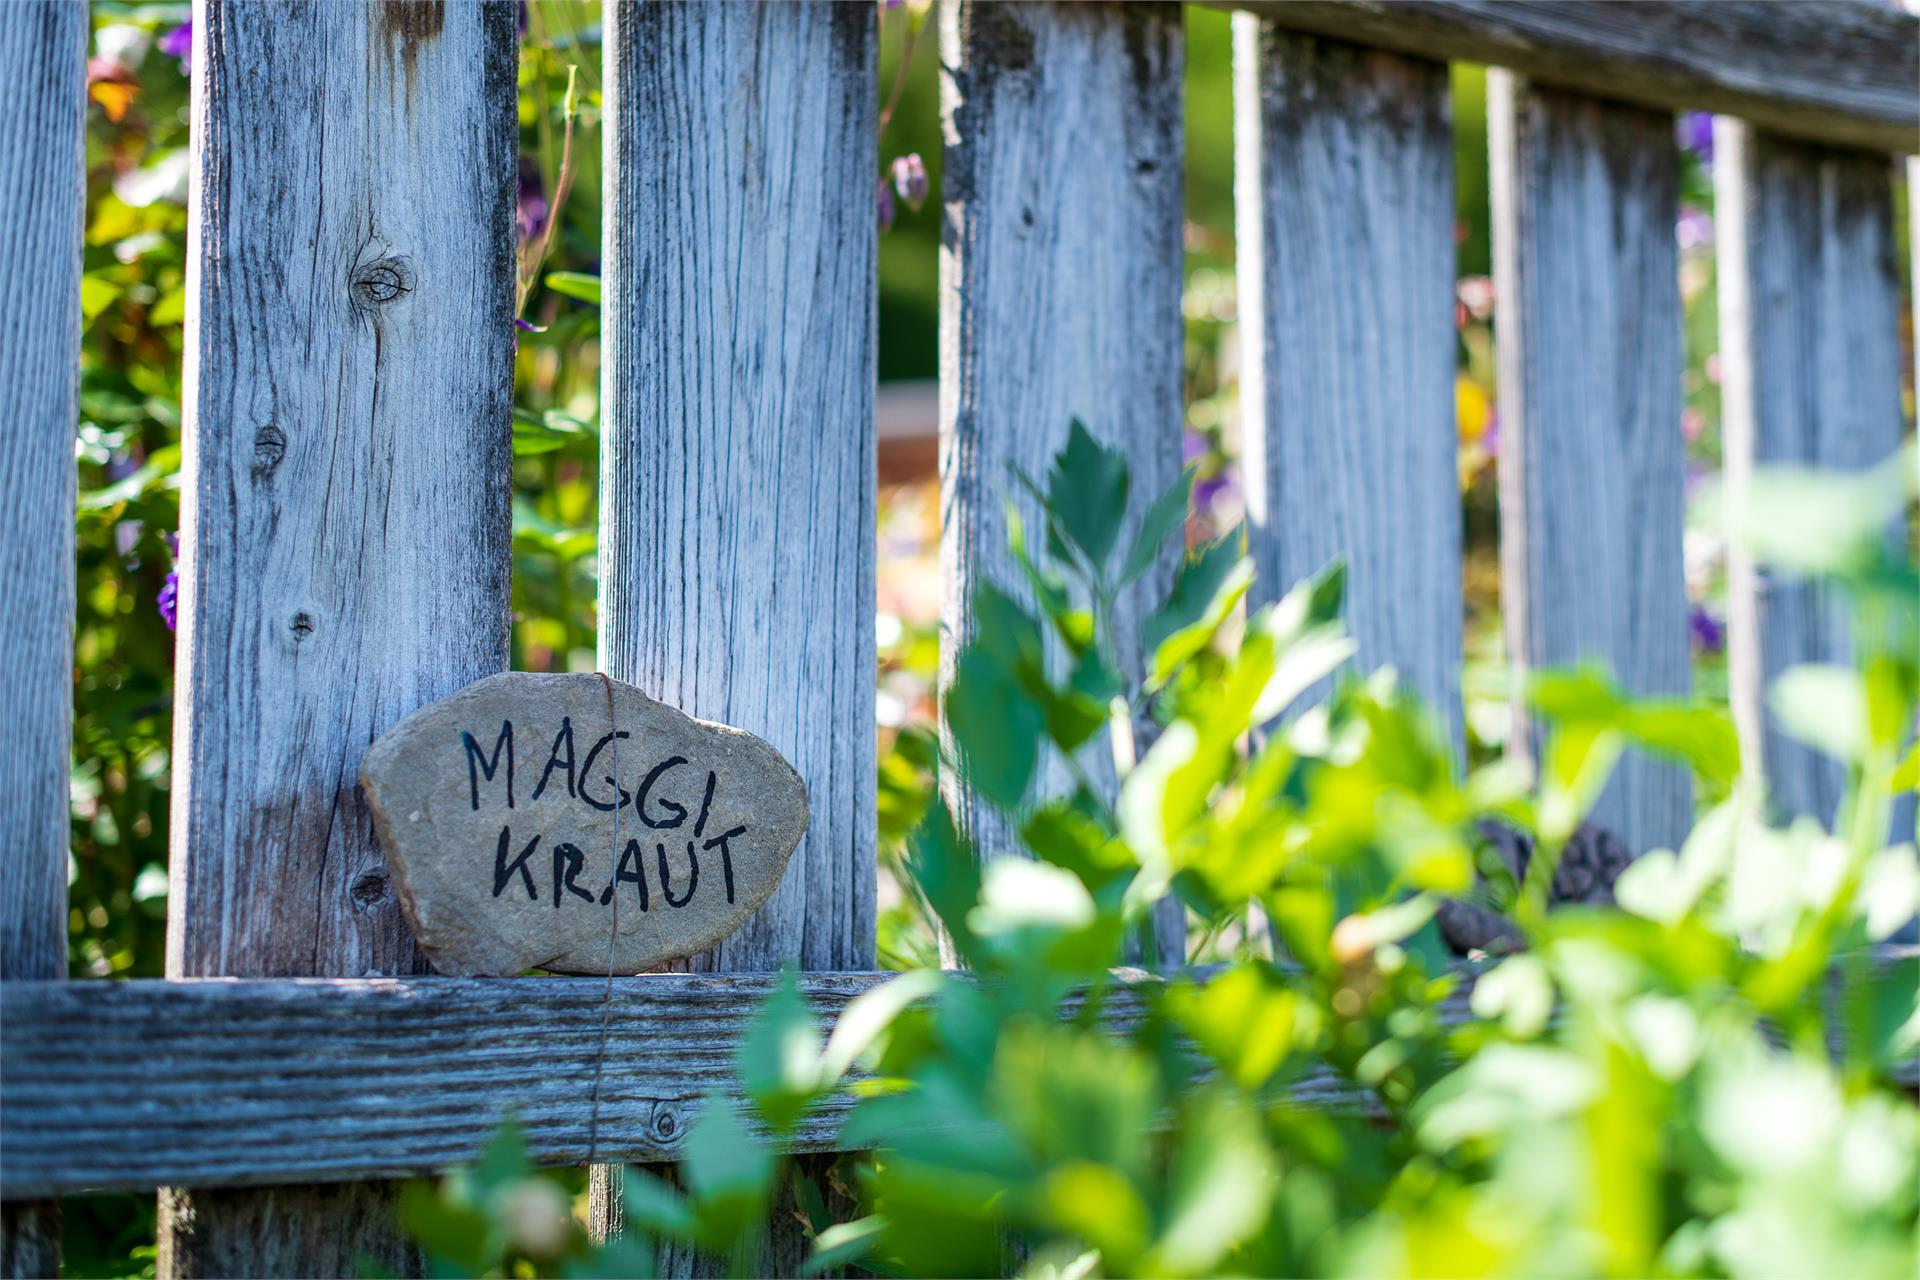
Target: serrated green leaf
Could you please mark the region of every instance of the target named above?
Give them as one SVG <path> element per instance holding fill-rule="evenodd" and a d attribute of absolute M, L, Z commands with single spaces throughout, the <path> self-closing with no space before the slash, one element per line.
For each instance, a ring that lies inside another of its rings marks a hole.
<path fill-rule="evenodd" d="M 1055 458 L 1048 477 L 1046 506 L 1057 518 L 1063 531 L 1097 570 L 1114 548 L 1125 517 L 1130 477 L 1126 454 L 1100 444 L 1077 417 L 1071 424 L 1066 446 Z"/>
<path fill-rule="evenodd" d="M 1165 542 L 1175 532 L 1184 529 L 1190 506 L 1191 491 L 1195 476 L 1195 468 L 1187 467 L 1165 491 L 1154 500 L 1143 517 L 1119 576 L 1118 583 L 1124 585 L 1130 583 L 1147 571 L 1158 557 Z"/>

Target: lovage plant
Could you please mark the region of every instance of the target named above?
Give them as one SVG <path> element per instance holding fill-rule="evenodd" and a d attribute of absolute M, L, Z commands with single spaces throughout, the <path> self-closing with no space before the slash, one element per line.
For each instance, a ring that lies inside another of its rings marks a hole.
<path fill-rule="evenodd" d="M 1807 818 L 1772 823 L 1723 709 L 1628 697 L 1593 670 L 1537 674 L 1529 698 L 1546 728 L 1536 777 L 1502 764 L 1462 775 L 1444 730 L 1387 672 L 1348 675 L 1338 567 L 1237 618 L 1253 574 L 1236 533 L 1185 558 L 1166 603 L 1143 622 L 1138 671 L 1113 632 L 1116 596 L 1181 523 L 1187 480 L 1151 503 L 1122 550 L 1127 462 L 1078 426 L 1044 485 L 1038 554 L 1014 524 L 1023 591 L 983 587 L 947 699 L 948 771 L 1021 847 L 984 851 L 937 801 L 913 838 L 914 889 L 969 972 L 911 972 L 855 1001 L 826 1039 L 791 983 L 769 1001 L 737 1053 L 744 1092 L 776 1139 L 831 1090 L 860 1094 L 842 1144 L 870 1150 L 845 1186 L 859 1212 L 837 1215 L 720 1105 L 706 1108 L 690 1137 L 683 1189 L 629 1170 L 624 1263 L 651 1256 L 635 1244 L 671 1239 L 755 1268 L 763 1213 L 786 1181 L 814 1239 L 810 1269 L 899 1274 L 1912 1274 L 1916 1263 L 1915 954 L 1881 946 L 1920 906 L 1920 870 L 1912 843 L 1885 844 L 1895 791 L 1915 785 L 1915 756 L 1900 757 L 1920 685 L 1915 569 L 1882 535 L 1911 494 L 1909 465 L 1857 478 L 1761 475 L 1748 505 L 1715 510 L 1784 568 L 1820 576 L 1852 602 L 1857 668 L 1794 669 L 1774 690 L 1781 723 L 1843 762 L 1849 786 L 1831 830 Z M 1646 751 L 1690 766 L 1707 805 L 1681 849 L 1646 851 L 1614 885 L 1619 906 L 1547 908 L 1558 861 L 1623 750 Z M 1123 964 L 1167 894 L 1182 903 L 1203 966 L 1157 976 Z M 1512 918 L 1502 954 L 1452 955 L 1435 915 L 1458 898 Z M 1527 832 L 1534 852 L 1519 880 L 1482 845 L 1485 819 Z M 572 1264 L 607 1265 L 582 1244 Z"/>

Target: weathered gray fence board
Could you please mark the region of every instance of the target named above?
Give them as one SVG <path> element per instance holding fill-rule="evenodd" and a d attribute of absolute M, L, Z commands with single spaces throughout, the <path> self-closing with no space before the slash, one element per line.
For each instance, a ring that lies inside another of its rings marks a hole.
<path fill-rule="evenodd" d="M 731 1073 L 731 1046 L 780 979 L 767 974 L 671 975 L 616 979 L 611 993 L 596 979 L 213 980 L 10 984 L 0 988 L 9 1016 L 0 1029 L 0 1087 L 28 1104 L 0 1109 L 0 1197 L 153 1185 L 158 1182 L 257 1184 L 293 1176 L 338 1180 L 427 1172 L 473 1158 L 511 1107 L 541 1162 L 576 1166 L 590 1155 L 623 1161 L 676 1159 L 697 1107 L 713 1091 L 740 1108 Z M 849 972 L 801 975 L 799 988 L 825 1024 L 860 994 L 898 975 Z M 1317 1110 L 1365 1110 L 1374 1104 L 1368 1091 L 1317 1067 L 1288 1087 L 1293 1102 Z M 1101 1024 L 1118 1033 L 1136 1027 L 1146 1010 L 1155 978 L 1131 969 L 1102 997 Z M 850 1098 L 830 1098 L 802 1122 L 788 1150 L 835 1150 Z M 589 1105 L 604 1016 L 611 1073 L 605 1074 L 597 1138 L 591 1133 Z M 1460 985 L 1438 1011 L 1445 1026 L 1467 1022 L 1473 966 L 1462 965 Z M 1872 953 L 1878 972 L 1912 971 L 1920 951 L 1882 946 Z M 1920 1063 L 1895 1073 L 1906 1082 L 1920 1079 Z M 1061 1014 L 1071 1018 L 1081 1006 L 1069 999 Z"/>
<path fill-rule="evenodd" d="M 605 670 L 692 714 L 750 729 L 780 748 L 808 784 L 812 824 L 779 890 L 750 922 L 695 967 L 857 969 L 873 964 L 875 923 L 874 380 L 874 18 L 862 6 L 688 6 L 610 1 L 605 169 L 608 194 L 601 515 L 600 659 Z"/>
<path fill-rule="evenodd" d="M 1715 134 L 1724 439 L 1729 483 L 1739 490 L 1754 463 L 1859 469 L 1883 462 L 1901 440 L 1899 320 L 1900 299 L 1891 196 L 1892 164 L 1887 156 L 1832 150 L 1779 138 L 1723 118 Z M 1798 663 L 1850 661 L 1843 602 L 1817 583 L 1783 577 L 1758 578 L 1747 555 L 1730 547 L 1730 658 L 1734 706 L 1745 748 L 1763 763 L 1772 801 L 1784 812 L 1832 821 L 1844 792 L 1844 771 L 1837 762 L 1783 734 L 1764 709 L 1764 689 L 1784 668 Z"/>
<path fill-rule="evenodd" d="M 1350 567 L 1346 613 L 1363 672 L 1389 662 L 1444 720 L 1461 746 L 1461 525 L 1454 416 L 1453 161 L 1446 65 L 1288 31 L 1248 14 L 1235 18 L 1240 312 L 1245 353 L 1242 380 L 1243 461 L 1251 551 L 1259 570 L 1250 604 L 1279 598 L 1296 581 L 1343 557 Z"/>
<path fill-rule="evenodd" d="M 506 666 L 509 608 L 512 225 L 516 154 L 516 11 L 512 3 L 286 7 L 208 1 L 197 6 L 182 508 L 182 622 L 179 641 L 168 970 L 170 976 L 414 973 L 424 967 L 391 890 L 356 778 L 364 746 L 403 714 Z M 387 1187 L 163 1196 L 161 1271 L 174 1274 L 345 1273 L 363 1253 L 403 1271 L 420 1265 L 391 1222 Z"/>
<path fill-rule="evenodd" d="M 949 680 L 960 640 L 970 634 L 972 595 L 983 580 L 1024 596 L 1024 579 L 1008 551 L 1005 503 L 1015 504 L 1037 555 L 1044 527 L 1036 504 L 1011 471 L 1017 466 L 1041 483 L 1075 416 L 1101 441 L 1126 451 L 1132 466 L 1132 513 L 1120 538 L 1124 550 L 1146 503 L 1175 479 L 1181 466 L 1182 388 L 1183 36 L 1178 9 L 1170 6 L 1032 5 L 965 2 L 942 7 L 945 241 L 942 269 L 941 477 L 944 588 L 943 678 Z M 1178 552 L 1170 551 L 1122 597 L 1113 619 L 1124 667 L 1139 672 L 1138 626 L 1169 589 Z M 955 784 L 947 795 L 961 821 L 990 854 L 1013 847 L 1013 833 Z M 1171 902 L 1156 916 L 1161 954 L 1171 964 L 1185 957 L 1181 914 Z M 1095 779 L 1111 782 L 1113 761 L 1104 734 L 1084 755 Z M 1067 789 L 1065 766 L 1052 760 L 1039 785 L 1056 793 Z"/>
<path fill-rule="evenodd" d="M 607 0 L 606 295 L 601 493 L 600 658 L 603 669 L 692 714 L 751 729 L 781 749 L 807 783 L 812 823 L 778 890 L 740 931 L 689 966 L 709 970 L 866 969 L 874 963 L 876 909 L 875 702 L 875 334 L 876 24 L 872 6 L 823 4 L 682 6 Z M 775 1212 L 763 1271 L 790 1274 L 807 1251 L 793 1214 Z M 596 1172 L 594 1226 L 604 1234 L 621 1229 L 618 1187 Z M 712 1263 L 669 1247 L 659 1259 L 662 1275 L 697 1274 Z"/>
<path fill-rule="evenodd" d="M 75 595 L 75 468 L 73 447 L 79 346 L 87 8 L 76 0 L 9 6 L 0 12 L 0 188 L 9 215 L 0 224 L 0 293 L 9 299 L 8 334 L 0 343 L 0 576 L 9 598 L 0 612 L 0 669 L 6 673 L 7 692 L 0 702 L 0 832 L 0 979 L 54 979 L 67 973 L 67 946 L 70 753 Z M 0 1277 L 54 1275 L 59 1271 L 59 1216 L 56 1204 L 22 1203 L 0 1207 Z"/>
<path fill-rule="evenodd" d="M 1689 642 L 1682 559 L 1684 460 L 1680 427 L 1682 344 L 1675 236 L 1677 161 L 1671 116 L 1526 85 L 1502 72 L 1488 80 L 1501 429 L 1502 589 L 1509 649 L 1518 670 L 1593 660 L 1606 664 L 1626 690 L 1642 696 L 1682 694 L 1689 687 Z M 1595 807 L 1593 818 L 1638 850 L 1675 845 L 1690 826 L 1689 782 L 1681 770 L 1629 754 Z M 1515 741 L 1529 737 L 1523 717 Z"/>
<path fill-rule="evenodd" d="M 1913 89 L 1920 72 L 1920 19 L 1877 3 L 1833 3 L 1828 0 L 1644 0 L 1628 4 L 1613 0 L 1207 0 L 1222 7 L 1249 9 L 1284 25 L 1428 58 L 1487 63 L 1512 69 L 1533 79 L 1609 98 L 1665 109 L 1706 109 L 1740 115 L 1783 134 L 1890 152 L 1910 151 L 1920 144 L 1920 97 Z"/>

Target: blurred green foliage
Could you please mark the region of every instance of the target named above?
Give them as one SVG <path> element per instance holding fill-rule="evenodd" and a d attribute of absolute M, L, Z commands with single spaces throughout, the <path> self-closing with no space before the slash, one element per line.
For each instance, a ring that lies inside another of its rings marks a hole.
<path fill-rule="evenodd" d="M 1920 1110 L 1891 1074 L 1920 1050 L 1915 957 L 1878 966 L 1866 954 L 1920 908 L 1920 861 L 1911 842 L 1883 847 L 1894 792 L 1920 765 L 1906 741 L 1920 694 L 1920 578 L 1883 533 L 1915 495 L 1911 452 L 1862 477 L 1761 472 L 1751 506 L 1704 503 L 1699 519 L 1741 533 L 1776 571 L 1818 574 L 1846 593 L 1860 650 L 1859 668 L 1791 668 L 1774 691 L 1790 729 L 1846 764 L 1849 794 L 1831 833 L 1810 818 L 1772 826 L 1723 708 L 1628 698 L 1596 670 L 1539 673 L 1529 700 L 1551 729 L 1536 781 L 1500 764 L 1460 773 L 1434 717 L 1383 675 L 1347 675 L 1338 565 L 1231 626 L 1253 574 L 1236 530 L 1189 556 L 1163 608 L 1143 623 L 1144 670 L 1122 670 L 1108 620 L 1113 592 L 1179 524 L 1190 475 L 1149 506 L 1140 545 L 1118 543 L 1129 466 L 1077 424 L 1044 484 L 1045 528 L 1013 542 L 1035 609 L 986 583 L 947 703 L 955 757 L 940 762 L 1016 825 L 1025 855 L 985 861 L 938 801 L 911 837 L 912 888 L 972 972 L 911 971 L 859 997 L 825 1037 L 790 976 L 764 1004 L 734 1053 L 743 1097 L 775 1141 L 826 1094 L 850 1086 L 859 1098 L 840 1140 L 861 1149 L 857 1215 L 836 1222 L 819 1191 L 714 1096 L 695 1119 L 680 1187 L 627 1170 L 627 1234 L 601 1253 L 576 1226 L 553 1227 L 533 1261 L 512 1212 L 476 1213 L 473 1173 L 410 1194 L 410 1222 L 444 1267 L 502 1275 L 521 1263 L 563 1274 L 643 1274 L 661 1241 L 697 1248 L 736 1274 L 754 1274 L 768 1205 L 792 1179 L 815 1247 L 806 1274 L 941 1275 L 1912 1275 L 1920 1257 Z M 1558 854 L 1626 749 L 1685 762 L 1715 802 L 1680 849 L 1648 852 L 1618 882 L 1619 907 L 1543 909 Z M 1540 842 L 1523 883 L 1505 896 L 1525 945 L 1460 967 L 1443 948 L 1433 918 L 1443 896 L 1488 896 L 1474 881 L 1477 818 L 1519 825 Z M 1178 896 L 1222 963 L 1161 978 L 1115 967 L 1163 894 Z M 1036 792 L 1043 753 L 1113 752 L 1118 794 L 1081 779 L 1066 795 Z M 1130 747 L 1139 718 L 1154 726 L 1137 761 Z M 1301 697 L 1333 673 L 1333 693 L 1310 706 Z M 532 1175 L 522 1162 L 494 1181 L 509 1188 Z M 1100 1022 L 1123 998 L 1138 1014 Z"/>

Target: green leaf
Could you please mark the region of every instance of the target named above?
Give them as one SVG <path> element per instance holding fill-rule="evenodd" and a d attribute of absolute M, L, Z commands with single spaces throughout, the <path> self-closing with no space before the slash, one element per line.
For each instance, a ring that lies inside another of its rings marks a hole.
<path fill-rule="evenodd" d="M 1770 707 L 1781 728 L 1792 737 L 1846 764 L 1863 759 L 1870 742 L 1867 698 L 1860 676 L 1850 668 L 1827 664 L 1803 664 L 1789 668 L 1774 680 L 1767 696 Z"/>
<path fill-rule="evenodd" d="M 544 280 L 547 287 L 555 292 L 599 306 L 602 298 L 600 277 L 583 273 L 564 271 L 555 271 L 546 273 Z"/>
<path fill-rule="evenodd" d="M 1152 1252 L 1158 1265 L 1148 1269 L 1152 1274 L 1203 1275 L 1216 1271 L 1228 1254 L 1263 1225 L 1278 1181 L 1274 1157 L 1266 1143 L 1260 1117 L 1226 1093 L 1214 1093 L 1198 1101 L 1170 1167 L 1166 1224 Z"/>
<path fill-rule="evenodd" d="M 884 1033 L 898 1015 L 916 1002 L 937 994 L 944 982 L 943 974 L 933 970 L 917 970 L 902 975 L 863 993 L 846 1006 L 836 1023 L 820 1058 L 819 1070 L 821 1085 L 829 1087 L 838 1082 L 874 1041 Z"/>
<path fill-rule="evenodd" d="M 876 1248 L 887 1225 L 886 1219 L 879 1215 L 871 1215 L 849 1222 L 836 1224 L 820 1232 L 814 1243 L 814 1250 L 801 1265 L 800 1275 L 810 1277 L 856 1265 Z"/>
<path fill-rule="evenodd" d="M 1049 473 L 1046 506 L 1058 519 L 1064 532 L 1082 551 L 1097 572 L 1114 547 L 1125 517 L 1130 477 L 1125 453 L 1101 445 L 1077 418 L 1072 421 L 1066 446 L 1056 457 Z"/>
<path fill-rule="evenodd" d="M 1152 656 L 1149 688 L 1164 685 L 1181 665 L 1206 648 L 1253 580 L 1253 562 L 1241 554 L 1239 529 L 1201 548 L 1198 554 L 1183 562 L 1168 600 L 1142 625 L 1142 649 Z"/>
<path fill-rule="evenodd" d="M 954 680 L 945 698 L 945 714 L 967 784 L 988 801 L 1007 811 L 1019 809 L 1039 760 L 1039 737 L 1046 726 L 1042 711 L 991 655 L 975 645 L 960 654 Z"/>
<path fill-rule="evenodd" d="M 1165 541 L 1177 531 L 1183 530 L 1188 513 L 1195 469 L 1189 466 L 1150 506 L 1144 516 L 1123 565 L 1118 581 L 1119 586 L 1130 583 L 1147 571 L 1158 557 Z"/>
<path fill-rule="evenodd" d="M 103 311 L 123 294 L 124 287 L 111 280 L 95 275 L 83 275 L 81 282 L 81 300 L 83 324 L 89 324 Z"/>
<path fill-rule="evenodd" d="M 697 1229 L 693 1212 L 682 1193 L 658 1177 L 642 1169 L 629 1166 L 622 1170 L 624 1212 L 629 1223 L 644 1233 L 684 1241 L 692 1239 Z"/>
<path fill-rule="evenodd" d="M 1744 495 L 1722 484 L 1705 488 L 1693 511 L 1694 523 L 1723 530 L 1728 539 L 1747 546 L 1764 565 L 1814 575 L 1859 573 L 1879 557 L 1882 545 L 1909 496 L 1915 460 L 1905 449 L 1874 469 L 1852 472 L 1785 466 L 1757 466 L 1748 478 Z"/>
<path fill-rule="evenodd" d="M 767 1125 L 777 1133 L 788 1133 L 820 1090 L 820 1035 L 817 1021 L 799 990 L 793 971 L 783 970 L 777 987 L 766 997 L 746 1028 L 734 1054 L 741 1082 Z"/>

